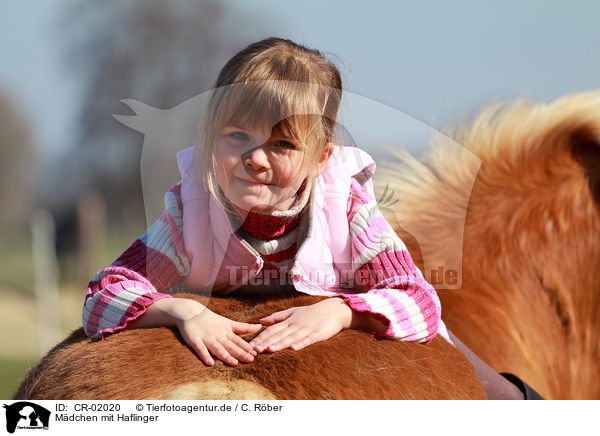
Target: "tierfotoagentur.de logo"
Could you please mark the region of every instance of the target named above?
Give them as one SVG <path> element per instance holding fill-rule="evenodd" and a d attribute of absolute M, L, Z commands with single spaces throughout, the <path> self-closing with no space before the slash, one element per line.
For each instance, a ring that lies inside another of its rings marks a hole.
<path fill-rule="evenodd" d="M 47 430 L 49 425 L 50 411 L 43 407 L 31 402 L 21 401 L 8 405 L 4 404 L 6 419 L 6 430 L 10 433 L 14 433 L 16 429 L 42 429 Z"/>

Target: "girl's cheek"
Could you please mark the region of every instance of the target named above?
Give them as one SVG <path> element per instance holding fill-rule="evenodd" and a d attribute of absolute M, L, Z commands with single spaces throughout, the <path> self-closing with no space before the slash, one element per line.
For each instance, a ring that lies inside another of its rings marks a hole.
<path fill-rule="evenodd" d="M 218 170 L 229 175 L 233 170 L 239 157 L 237 158 L 230 153 L 227 153 L 227 150 L 222 149 L 215 152 L 215 156 L 216 164 Z"/>
<path fill-rule="evenodd" d="M 293 185 L 296 180 L 301 172 L 301 168 L 299 166 L 295 166 L 293 161 L 289 159 L 285 159 L 287 160 L 280 162 L 279 170 L 281 185 L 289 186 Z"/>

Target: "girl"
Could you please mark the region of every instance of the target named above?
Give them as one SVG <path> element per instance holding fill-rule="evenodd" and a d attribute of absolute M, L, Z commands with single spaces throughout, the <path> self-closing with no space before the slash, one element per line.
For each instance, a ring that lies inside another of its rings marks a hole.
<path fill-rule="evenodd" d="M 405 246 L 379 212 L 375 200 L 372 181 L 375 165 L 370 156 L 358 149 L 336 145 L 333 140 L 335 122 L 342 93 L 342 81 L 338 69 L 319 52 L 277 37 L 253 43 L 237 54 L 220 71 L 196 145 L 176 154 L 182 178 L 165 196 L 166 209 L 162 216 L 109 267 L 99 270 L 90 281 L 83 310 L 83 326 L 88 336 L 100 338 L 123 329 L 153 326 L 177 326 L 183 338 L 206 365 L 213 365 L 216 358 L 230 365 L 252 361 L 257 354 L 289 348 L 296 350 L 329 338 L 345 328 L 359 328 L 377 338 L 386 337 L 429 343 L 438 333 L 451 342 L 442 320 L 438 295 L 413 262 Z M 182 287 L 219 293 L 240 292 L 246 286 L 264 285 L 268 289 L 286 289 L 330 297 L 310 306 L 291 308 L 262 318 L 259 325 L 237 322 L 214 313 L 196 301 L 170 295 Z M 486 378 L 516 397 L 521 393 L 491 369 Z M 249 343 L 237 335 L 257 332 L 265 325 L 265 329 Z"/>

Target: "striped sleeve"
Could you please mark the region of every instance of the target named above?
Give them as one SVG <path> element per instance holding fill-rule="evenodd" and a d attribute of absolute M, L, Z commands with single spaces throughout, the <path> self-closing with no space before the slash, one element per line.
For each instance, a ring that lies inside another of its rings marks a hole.
<path fill-rule="evenodd" d="M 101 269 L 93 276 L 89 282 L 83 308 L 82 321 L 86 334 L 91 337 L 104 339 L 105 333 L 113 333 L 124 329 L 129 321 L 137 318 L 146 311 L 148 306 L 163 298 L 171 298 L 170 293 L 180 284 L 182 277 L 189 273 L 190 264 L 183 245 L 181 186 L 180 181 L 165 194 L 165 210 L 152 226 L 119 256 L 109 267 Z"/>
<path fill-rule="evenodd" d="M 367 312 L 388 327 L 385 332 L 374 335 L 376 337 L 393 337 L 408 341 L 428 343 L 436 336 L 441 320 L 441 305 L 435 289 L 424 278 L 422 273 L 414 263 L 405 245 L 385 219 L 377 206 L 372 187 L 372 183 L 369 179 L 363 185 L 353 177 L 348 205 L 348 219 L 352 242 L 352 267 L 355 277 L 355 289 L 357 293 L 339 295 L 354 311 Z"/>

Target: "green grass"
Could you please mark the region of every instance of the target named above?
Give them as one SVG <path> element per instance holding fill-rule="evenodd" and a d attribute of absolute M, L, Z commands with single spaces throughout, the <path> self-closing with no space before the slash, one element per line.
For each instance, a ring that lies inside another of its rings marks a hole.
<path fill-rule="evenodd" d="M 4 238 L 0 241 L 0 263 L 2 266 L 2 272 L 0 272 L 0 285 L 5 288 L 9 288 L 20 291 L 33 294 L 33 260 L 31 250 L 31 242 L 29 238 L 12 239 Z"/>
<path fill-rule="evenodd" d="M 0 399 L 11 399 L 14 393 L 15 393 L 29 368 L 34 366 L 37 362 L 35 358 L 24 359 L 4 358 L 0 358 Z"/>
<path fill-rule="evenodd" d="M 34 276 L 30 237 L 15 236 L 11 237 L 1 237 L 0 242 L 0 264 L 2 268 L 0 272 L 0 296 L 2 291 L 18 292 L 32 297 L 34 288 Z M 19 386 L 29 368 L 38 363 L 35 357 L 25 357 L 0 357 L 0 399 L 11 399 Z M 94 270 L 89 273 L 89 278 L 99 269 L 109 265 L 144 232 L 137 229 L 110 229 L 106 234 L 105 245 L 99 265 L 94 265 Z M 78 253 L 74 252 L 60 260 L 61 273 L 59 279 L 59 288 L 75 288 L 81 290 L 81 299 L 82 303 L 87 282 L 77 277 L 77 259 Z M 78 307 L 77 320 L 80 320 L 80 308 Z"/>
<path fill-rule="evenodd" d="M 31 237 L 3 237 L 0 241 L 0 264 L 3 268 L 0 272 L 0 288 L 9 289 L 33 295 L 34 291 L 34 273 L 33 258 L 31 250 Z M 105 245 L 99 265 L 93 265 L 89 278 L 99 269 L 109 265 L 144 232 L 137 229 L 120 229 L 111 228 L 106 234 Z M 65 285 L 80 284 L 82 279 L 77 276 L 77 264 L 79 253 L 72 252 L 59 259 L 60 274 L 59 279 L 59 286 Z"/>

